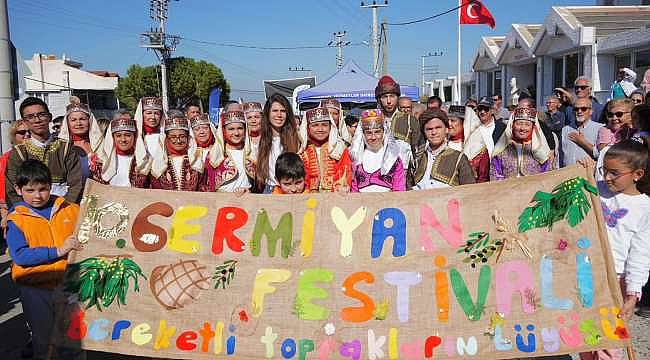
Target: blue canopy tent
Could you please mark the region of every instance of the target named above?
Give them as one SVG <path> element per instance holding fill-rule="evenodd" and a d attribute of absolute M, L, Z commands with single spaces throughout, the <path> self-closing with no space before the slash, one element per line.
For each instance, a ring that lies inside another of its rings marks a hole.
<path fill-rule="evenodd" d="M 376 102 L 374 90 L 377 84 L 378 79 L 367 73 L 358 66 L 353 60 L 349 60 L 345 65 L 332 76 L 314 87 L 299 92 L 297 96 L 298 103 L 308 108 L 308 103 L 317 103 L 321 100 L 329 98 L 333 98 L 344 104 L 347 103 L 354 103 L 359 104 Z M 402 96 L 407 96 L 415 101 L 419 101 L 419 88 L 411 86 L 400 86 Z"/>

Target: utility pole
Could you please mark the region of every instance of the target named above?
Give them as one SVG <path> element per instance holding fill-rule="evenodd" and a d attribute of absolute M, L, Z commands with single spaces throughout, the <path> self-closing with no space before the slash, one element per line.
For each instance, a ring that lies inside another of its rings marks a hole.
<path fill-rule="evenodd" d="M 343 55 L 343 47 L 351 45 L 349 41 L 345 41 L 344 38 L 346 35 L 346 31 L 341 32 L 337 32 L 333 33 L 333 40 L 329 42 L 328 46 L 337 48 L 337 52 L 336 61 L 337 70 L 342 68 L 344 60 Z"/>
<path fill-rule="evenodd" d="M 2 152 L 11 147 L 9 136 L 10 121 L 15 120 L 14 96 L 12 76 L 12 47 L 10 41 L 9 24 L 8 19 L 7 4 L 7 0 L 0 0 L 0 121 L 1 150 Z"/>
<path fill-rule="evenodd" d="M 381 39 L 383 43 L 382 48 L 382 75 L 388 75 L 388 45 L 387 26 L 387 22 L 386 18 L 384 18 L 381 25 L 382 27 L 382 35 L 383 33 L 382 39 Z"/>
<path fill-rule="evenodd" d="M 421 56 L 421 85 L 423 93 L 425 92 L 426 82 L 425 75 L 434 75 L 439 73 L 437 65 L 433 65 L 425 66 L 425 59 L 431 57 L 438 57 L 443 56 L 443 51 L 437 51 L 432 52 L 428 52 L 427 54 Z"/>
<path fill-rule="evenodd" d="M 379 42 L 378 25 L 377 8 L 382 7 L 388 7 L 388 0 L 385 0 L 383 4 L 378 4 L 376 0 L 373 0 L 372 4 L 366 4 L 363 2 L 361 2 L 361 8 L 368 8 L 372 9 L 373 25 L 372 39 L 373 51 L 373 74 L 375 77 L 379 77 L 379 69 L 378 65 L 379 55 Z"/>
<path fill-rule="evenodd" d="M 161 77 L 161 88 L 163 108 L 166 113 L 169 107 L 168 90 L 167 61 L 171 56 L 171 53 L 175 50 L 180 41 L 180 37 L 175 35 L 165 33 L 165 25 L 168 15 L 167 15 L 169 0 L 150 0 L 150 18 L 155 21 L 159 22 L 158 28 L 151 28 L 149 32 L 141 34 L 141 47 L 154 50 L 160 61 Z"/>

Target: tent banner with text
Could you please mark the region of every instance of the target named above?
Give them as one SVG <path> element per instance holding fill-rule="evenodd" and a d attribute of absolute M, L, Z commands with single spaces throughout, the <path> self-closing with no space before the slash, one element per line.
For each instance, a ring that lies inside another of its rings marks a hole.
<path fill-rule="evenodd" d="M 54 342 L 61 347 L 165 358 L 206 359 L 212 358 L 261 359 L 456 359 L 471 356 L 482 359 L 522 358 L 630 346 L 630 335 L 624 322 L 617 318 L 621 297 L 597 191 L 586 168 L 572 167 L 545 174 L 506 181 L 435 190 L 394 193 L 270 195 L 183 192 L 118 188 L 87 182 L 76 234 L 87 245 L 71 257 L 59 306 Z"/>

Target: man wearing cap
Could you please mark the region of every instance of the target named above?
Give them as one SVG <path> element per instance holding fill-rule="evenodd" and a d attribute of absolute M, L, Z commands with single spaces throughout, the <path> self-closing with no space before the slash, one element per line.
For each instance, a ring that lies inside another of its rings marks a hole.
<path fill-rule="evenodd" d="M 466 116 L 464 123 L 464 140 L 463 151 L 467 156 L 477 177 L 475 182 L 485 182 L 489 181 L 490 160 L 493 153 L 495 144 L 505 130 L 506 126 L 500 121 L 495 121 L 493 114 L 493 103 L 490 97 L 482 97 L 479 101 L 476 108 L 476 114 L 472 109 L 467 109 Z"/>
<path fill-rule="evenodd" d="M 398 145 L 405 147 L 410 147 L 412 156 L 404 165 L 405 169 L 409 169 L 408 174 L 412 171 L 416 148 L 419 144 L 420 138 L 419 124 L 417 119 L 409 113 L 403 113 L 398 110 L 398 99 L 401 94 L 400 87 L 389 75 L 385 75 L 379 81 L 375 91 L 376 100 L 379 106 L 382 111 L 387 128 L 395 139 Z"/>
<path fill-rule="evenodd" d="M 463 124 L 465 115 L 465 106 L 459 105 L 451 105 L 448 111 L 449 126 L 449 130 L 448 135 L 449 139 L 448 144 L 449 148 L 453 149 L 457 151 L 463 151 L 464 133 L 464 128 Z"/>
<path fill-rule="evenodd" d="M 262 120 L 262 114 L 263 110 L 261 104 L 257 102 L 245 102 L 242 106 L 246 121 L 246 126 L 249 138 L 250 138 L 252 155 L 256 159 L 259 145 Z"/>
<path fill-rule="evenodd" d="M 214 192 L 227 192 L 242 193 L 249 192 L 255 176 L 255 162 L 252 156 L 250 143 L 246 128 L 246 122 L 244 113 L 240 111 L 231 111 L 224 114 L 223 121 L 219 123 L 217 131 L 217 143 L 220 147 L 217 152 L 220 156 L 216 160 L 216 162 L 210 162 L 210 167 L 206 162 L 206 181 L 203 191 Z"/>
<path fill-rule="evenodd" d="M 448 116 L 443 110 L 426 110 L 420 117 L 421 121 L 422 136 L 426 139 L 426 143 L 422 145 L 416 162 L 417 166 L 414 175 L 414 190 L 422 190 L 447 187 L 475 183 L 475 176 L 467 157 L 461 152 L 448 147 L 449 142 L 447 138 L 450 126 Z"/>
<path fill-rule="evenodd" d="M 110 131 L 104 136 L 103 147 L 104 151 L 100 153 L 99 162 L 97 168 L 97 172 L 93 174 L 95 179 L 102 183 L 114 186 L 124 187 L 149 188 L 149 174 L 151 158 L 147 153 L 145 147 L 142 137 L 137 136 L 136 124 L 135 120 L 131 119 L 129 113 L 125 114 L 118 112 L 114 115 L 110 125 Z M 143 153 L 139 158 L 140 162 L 136 161 L 135 152 Z"/>
<path fill-rule="evenodd" d="M 490 180 L 495 181 L 524 176 L 537 174 L 552 170 L 552 163 L 549 158 L 551 151 L 539 126 L 535 109 L 527 108 L 516 108 L 506 130 L 495 146 L 490 168 Z"/>
<path fill-rule="evenodd" d="M 199 191 L 204 180 L 203 173 L 204 168 L 202 158 L 196 156 L 196 149 L 190 148 L 195 146 L 194 141 L 191 137 L 189 123 L 185 116 L 181 111 L 175 110 L 170 110 L 168 118 L 165 119 L 164 128 L 164 132 L 161 136 L 164 146 L 164 151 L 163 156 L 153 159 L 150 174 L 151 189 L 158 189 L 182 191 Z"/>
<path fill-rule="evenodd" d="M 310 192 L 350 191 L 352 179 L 352 163 L 348 149 L 343 140 L 339 138 L 337 127 L 327 108 L 319 107 L 306 112 L 306 120 L 300 125 L 301 138 L 309 139 L 299 152 L 305 168 L 305 188 Z"/>

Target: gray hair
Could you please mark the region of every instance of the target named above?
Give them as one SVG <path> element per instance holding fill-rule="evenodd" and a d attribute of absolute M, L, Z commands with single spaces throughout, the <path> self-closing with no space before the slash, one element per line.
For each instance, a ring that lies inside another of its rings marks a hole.
<path fill-rule="evenodd" d="M 168 119 L 181 118 L 185 118 L 185 113 L 182 111 L 178 109 L 169 109 L 167 113 L 167 117 Z"/>
<path fill-rule="evenodd" d="M 114 120 L 119 118 L 123 115 L 127 115 L 132 116 L 130 112 L 126 109 L 122 108 L 117 110 L 113 113 L 112 120 Z"/>
<path fill-rule="evenodd" d="M 591 79 L 588 77 L 584 75 L 581 75 L 576 78 L 574 82 L 574 85 L 576 85 L 578 81 L 586 81 L 589 87 L 590 86 L 591 88 Z"/>
<path fill-rule="evenodd" d="M 398 99 L 398 101 L 405 100 L 410 100 L 408 101 L 412 102 L 411 98 L 407 96 L 400 96 Z"/>
<path fill-rule="evenodd" d="M 550 102 L 548 101 L 554 100 L 560 103 L 560 99 L 557 96 L 553 95 L 549 95 L 544 98 L 545 103 Z"/>

